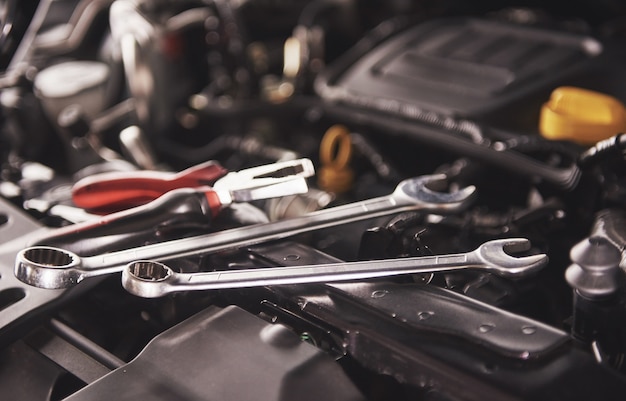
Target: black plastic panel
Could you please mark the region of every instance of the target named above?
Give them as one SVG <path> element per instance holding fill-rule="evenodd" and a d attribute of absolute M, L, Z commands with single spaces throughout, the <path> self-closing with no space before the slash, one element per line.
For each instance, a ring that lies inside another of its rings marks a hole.
<path fill-rule="evenodd" d="M 374 284 L 370 283 L 333 283 L 328 286 L 339 291 L 329 290 L 329 296 L 355 298 L 363 306 L 388 316 L 393 316 L 419 333 L 433 334 L 443 341 L 450 340 L 459 341 L 468 345 L 482 347 L 490 352 L 509 358 L 524 360 L 529 359 L 538 359 L 552 355 L 570 340 L 567 333 L 537 321 L 505 311 L 454 292 L 433 286 L 426 286 L 387 284 L 375 284 L 379 281 L 373 280 Z M 328 258 L 325 254 L 294 242 L 280 242 L 269 245 L 260 245 L 249 248 L 255 257 L 271 261 L 278 265 L 293 266 L 320 262 L 320 258 L 324 258 L 323 263 L 341 262 L 335 258 Z"/>
<path fill-rule="evenodd" d="M 343 60 L 343 65 L 351 65 L 344 71 L 337 71 L 319 81 L 316 88 L 325 99 L 340 100 L 383 111 L 400 113 L 406 116 L 419 115 L 423 109 L 449 115 L 466 116 L 482 115 L 537 89 L 555 82 L 579 68 L 602 53 L 602 44 L 589 37 L 500 23 L 486 20 L 454 18 L 423 23 L 393 36 L 353 60 Z"/>
<path fill-rule="evenodd" d="M 323 400 L 352 401 L 365 400 L 332 358 L 311 345 L 302 341 L 284 326 L 269 324 L 241 309 L 232 306 L 224 309 L 209 308 L 156 337 L 134 360 L 68 398 L 67 401 L 122 400 L 236 400 L 240 401 L 251 400 Z"/>

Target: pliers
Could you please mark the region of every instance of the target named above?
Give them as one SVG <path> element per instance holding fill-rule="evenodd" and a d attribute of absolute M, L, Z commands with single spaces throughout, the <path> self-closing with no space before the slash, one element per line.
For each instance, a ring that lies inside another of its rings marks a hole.
<path fill-rule="evenodd" d="M 297 160 L 274 163 L 246 169 L 236 172 L 230 172 L 214 160 L 199 164 L 177 173 L 154 171 L 116 172 L 97 174 L 79 180 L 72 188 L 72 199 L 75 205 L 94 213 L 103 214 L 120 211 L 145 204 L 158 198 L 169 191 L 181 188 L 197 188 L 209 197 L 214 215 L 222 207 L 232 202 L 253 200 L 284 196 L 308 191 L 304 178 L 312 176 L 315 172 L 312 162 L 308 159 Z"/>
<path fill-rule="evenodd" d="M 88 205 L 91 211 L 106 211 L 112 204 L 117 209 L 143 202 L 147 203 L 51 231 L 43 238 L 37 241 L 35 245 L 62 246 L 82 255 L 110 252 L 164 239 L 165 233 L 209 227 L 212 220 L 223 208 L 234 202 L 245 202 L 308 192 L 306 178 L 314 174 L 314 166 L 308 158 L 290 161 L 275 163 L 228 173 L 217 163 L 206 163 L 176 174 L 151 172 L 109 173 L 93 176 L 77 182 L 74 193 L 77 204 Z M 193 186 L 174 189 L 179 185 Z M 213 186 L 204 185 L 214 181 Z"/>

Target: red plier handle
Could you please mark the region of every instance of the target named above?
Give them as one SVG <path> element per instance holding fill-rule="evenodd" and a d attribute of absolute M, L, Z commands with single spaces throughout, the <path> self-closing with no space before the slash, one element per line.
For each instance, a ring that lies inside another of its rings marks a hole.
<path fill-rule="evenodd" d="M 212 185 L 220 178 L 227 174 L 227 170 L 215 161 L 210 161 L 189 168 L 177 173 L 150 171 L 122 172 L 102 173 L 79 180 L 72 188 L 72 198 L 75 205 L 93 212 L 114 212 L 145 204 L 172 190 L 180 188 L 193 188 Z"/>

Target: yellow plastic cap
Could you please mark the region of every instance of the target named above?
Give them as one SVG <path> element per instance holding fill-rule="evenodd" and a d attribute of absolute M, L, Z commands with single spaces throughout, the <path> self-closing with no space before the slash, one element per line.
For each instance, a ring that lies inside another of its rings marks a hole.
<path fill-rule="evenodd" d="M 548 102 L 543 105 L 540 116 L 539 131 L 545 138 L 555 140 L 570 140 L 581 144 L 588 145 L 610 137 L 618 133 L 626 131 L 626 108 L 619 100 L 609 95 L 585 89 L 573 87 L 559 87 L 553 91 Z"/>

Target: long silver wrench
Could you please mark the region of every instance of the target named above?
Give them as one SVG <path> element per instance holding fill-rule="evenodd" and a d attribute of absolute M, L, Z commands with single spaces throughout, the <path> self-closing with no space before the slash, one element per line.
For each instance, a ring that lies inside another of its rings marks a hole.
<path fill-rule="evenodd" d="M 155 261 L 143 260 L 132 262 L 122 271 L 122 286 L 132 294 L 146 298 L 154 298 L 181 291 L 209 290 L 290 284 L 314 283 L 364 279 L 407 274 L 440 272 L 464 269 L 479 269 L 509 278 L 521 278 L 544 267 L 548 261 L 547 255 L 541 254 L 519 257 L 510 256 L 504 251 L 515 252 L 530 250 L 530 242 L 523 238 L 490 240 L 471 252 L 445 255 L 381 260 L 284 267 L 264 268 L 196 273 L 176 273 L 165 264 Z"/>
<path fill-rule="evenodd" d="M 24 249 L 17 254 L 14 273 L 17 278 L 23 282 L 37 287 L 53 289 L 72 287 L 86 278 L 119 272 L 130 262 L 147 259 L 164 261 L 184 257 L 203 254 L 280 239 L 315 230 L 407 211 L 426 211 L 432 213 L 450 213 L 464 209 L 475 193 L 475 187 L 471 186 L 449 193 L 437 192 L 429 189 L 426 185 L 446 180 L 445 175 L 428 175 L 404 180 L 398 185 L 392 194 L 318 211 L 296 218 L 226 230 L 219 232 L 165 242 L 82 258 L 72 252 L 59 248 L 44 246 L 35 246 Z"/>

